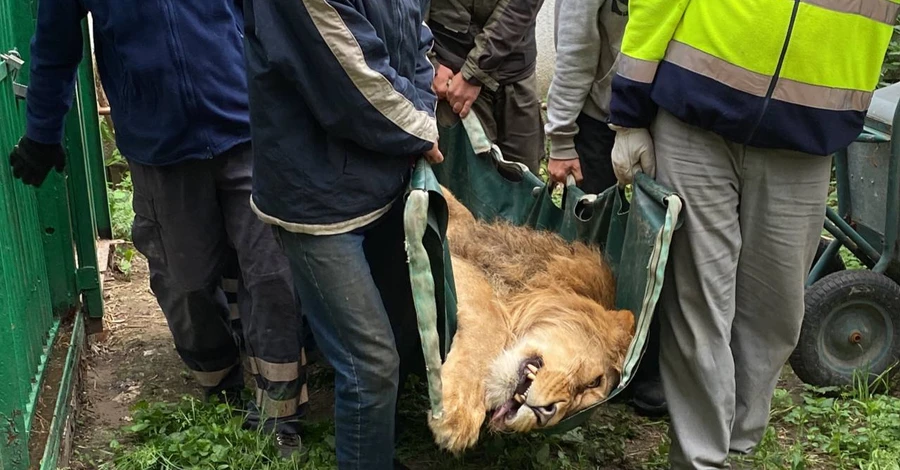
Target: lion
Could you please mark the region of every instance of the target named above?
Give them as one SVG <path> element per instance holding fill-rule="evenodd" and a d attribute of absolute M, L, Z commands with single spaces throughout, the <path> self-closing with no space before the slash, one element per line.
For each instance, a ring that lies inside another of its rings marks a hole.
<path fill-rule="evenodd" d="M 556 425 L 564 418 L 605 399 L 618 383 L 625 355 L 634 335 L 634 316 L 631 311 L 615 309 L 615 279 L 599 250 L 580 242 L 568 243 L 555 234 L 501 222 L 486 223 L 477 220 L 446 188 L 442 188 L 449 210 L 447 235 L 456 285 L 458 326 L 441 373 L 444 411 L 442 416 L 429 418 L 429 426 L 439 447 L 457 454 L 477 444 L 485 420 L 491 432 L 527 432 Z"/>

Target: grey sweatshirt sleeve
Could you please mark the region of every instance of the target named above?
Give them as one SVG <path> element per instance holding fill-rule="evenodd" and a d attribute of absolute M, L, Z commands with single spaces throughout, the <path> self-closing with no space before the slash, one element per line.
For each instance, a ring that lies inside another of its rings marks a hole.
<path fill-rule="evenodd" d="M 557 52 L 555 70 L 548 93 L 546 133 L 551 141 L 550 159 L 566 160 L 578 158 L 574 145 L 574 138 L 578 131 L 576 120 L 582 110 L 596 77 L 601 51 L 601 37 L 599 29 L 599 11 L 606 0 L 557 0 L 555 7 L 555 36 Z"/>

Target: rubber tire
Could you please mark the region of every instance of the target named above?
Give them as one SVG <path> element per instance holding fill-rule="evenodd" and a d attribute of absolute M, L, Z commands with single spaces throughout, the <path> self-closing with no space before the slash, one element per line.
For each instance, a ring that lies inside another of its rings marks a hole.
<path fill-rule="evenodd" d="M 891 352 L 877 362 L 869 365 L 870 379 L 878 376 L 895 363 L 900 356 L 900 285 L 883 275 L 867 270 L 845 270 L 828 275 L 808 288 L 805 295 L 805 313 L 799 341 L 789 360 L 791 366 L 796 374 L 804 383 L 819 387 L 840 386 L 852 384 L 853 376 L 831 368 L 820 360 L 818 349 L 818 336 L 828 316 L 832 311 L 848 301 L 854 300 L 871 302 L 884 308 L 893 327 L 890 348 Z"/>
<path fill-rule="evenodd" d="M 845 264 L 838 251 L 828 263 L 824 272 L 823 273 L 823 277 L 836 272 L 842 271 L 846 269 Z M 824 253 L 830 242 L 830 240 L 823 237 L 819 242 L 813 263 L 812 264 L 809 269 L 809 273 L 811 273 L 812 269 Z"/>

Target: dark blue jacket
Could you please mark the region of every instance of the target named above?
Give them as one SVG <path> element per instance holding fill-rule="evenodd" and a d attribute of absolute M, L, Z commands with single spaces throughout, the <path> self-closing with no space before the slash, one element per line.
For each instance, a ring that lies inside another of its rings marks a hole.
<path fill-rule="evenodd" d="M 30 80 L 27 103 L 27 137 L 42 143 L 61 142 L 64 117 L 72 102 L 76 69 L 83 56 L 81 21 L 89 10 L 92 15 L 98 71 L 109 101 L 119 149 L 126 158 L 148 165 L 165 165 L 192 158 L 209 158 L 250 139 L 249 116 L 242 38 L 242 17 L 234 0 L 40 0 L 37 26 L 31 49 Z"/>
<path fill-rule="evenodd" d="M 245 0 L 246 41 L 254 150 L 253 206 L 262 219 L 294 232 L 324 234 L 343 233 L 357 229 L 378 218 L 403 191 L 414 160 L 438 141 L 434 115 L 436 100 L 431 88 L 434 70 L 426 55 L 432 44 L 432 35 L 423 22 L 423 6 L 419 0 Z"/>

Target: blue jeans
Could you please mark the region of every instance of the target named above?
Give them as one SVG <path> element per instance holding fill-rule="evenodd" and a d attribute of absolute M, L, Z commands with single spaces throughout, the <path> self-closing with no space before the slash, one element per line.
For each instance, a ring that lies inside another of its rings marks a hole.
<path fill-rule="evenodd" d="M 277 230 L 283 248 L 290 261 L 295 285 L 317 344 L 323 354 L 335 369 L 335 396 L 336 450 L 339 469 L 393 469 L 395 413 L 400 375 L 400 358 L 395 337 L 417 334 L 405 254 L 402 223 L 402 202 L 398 199 L 394 209 L 369 228 L 339 235 L 316 236 Z"/>

